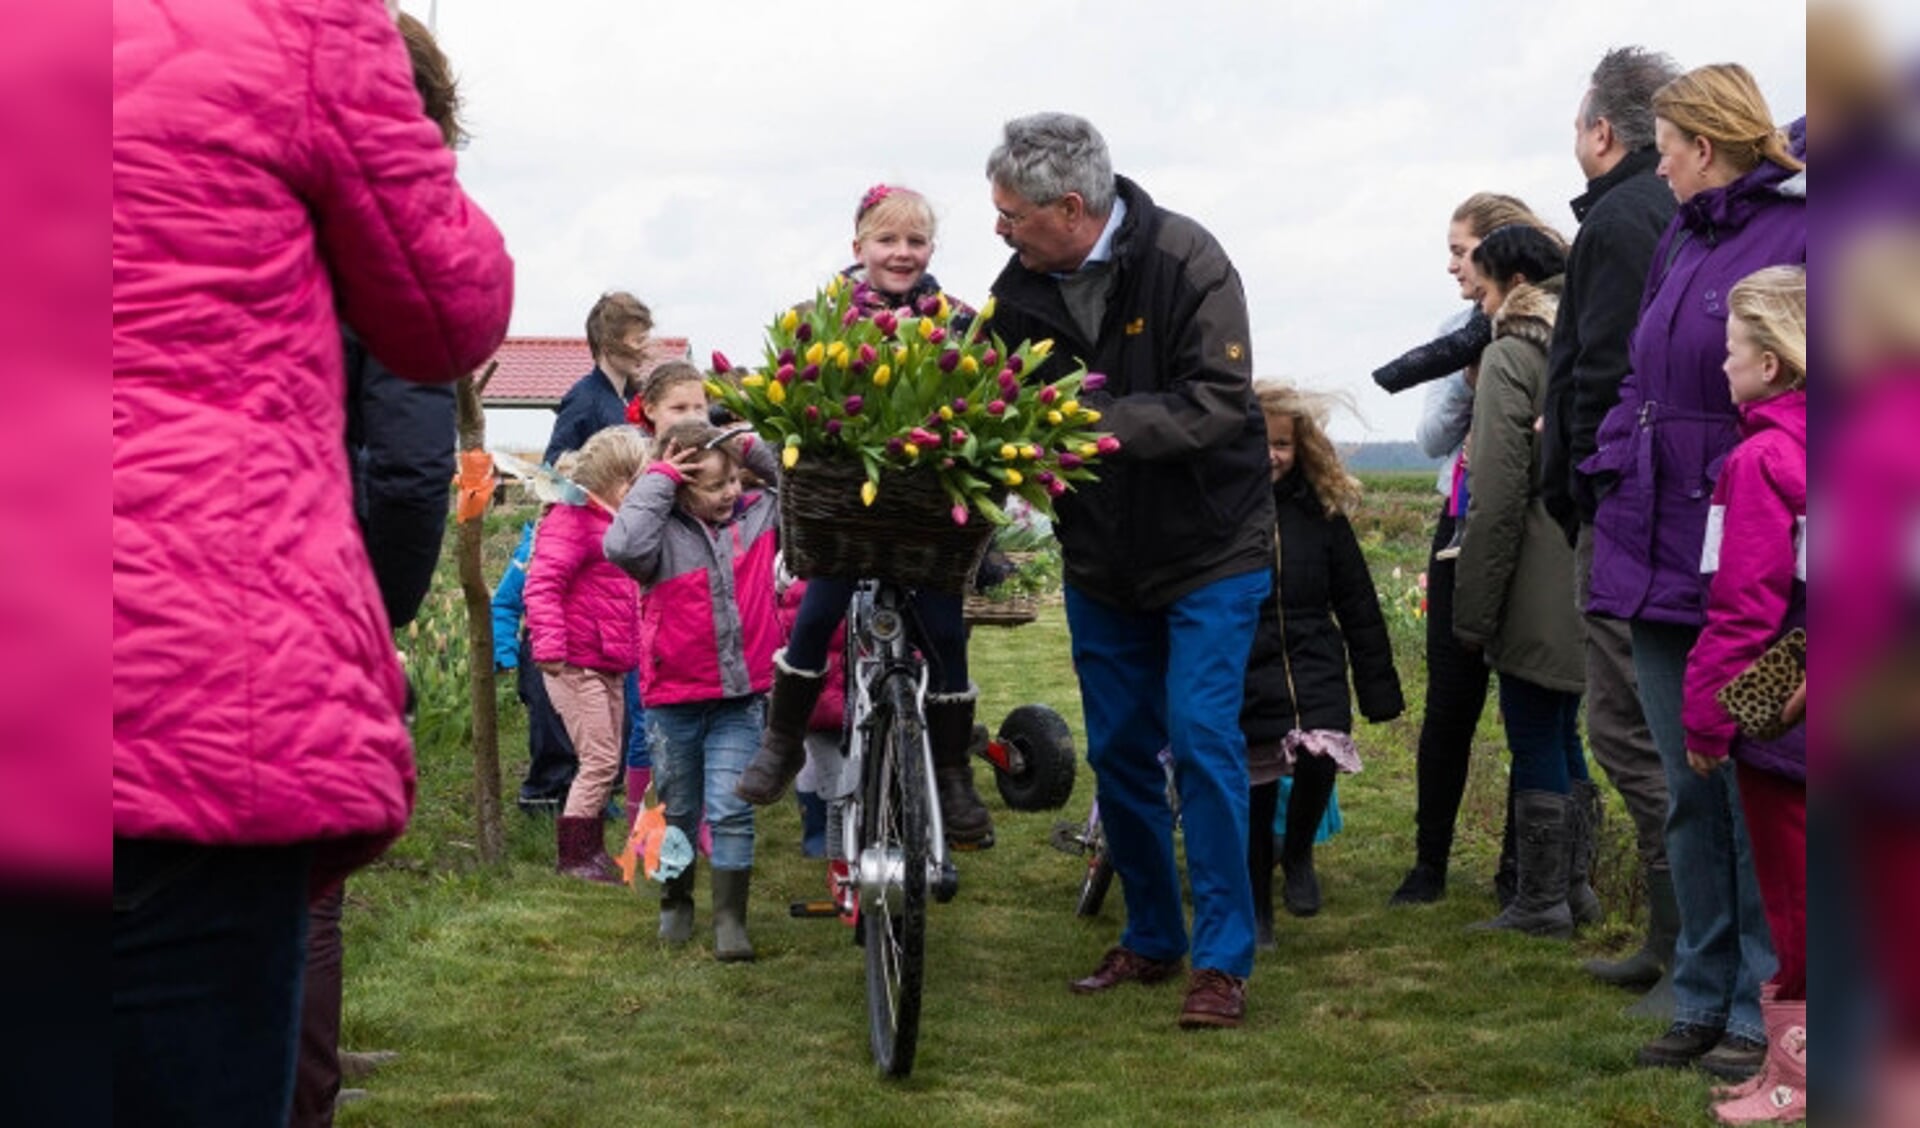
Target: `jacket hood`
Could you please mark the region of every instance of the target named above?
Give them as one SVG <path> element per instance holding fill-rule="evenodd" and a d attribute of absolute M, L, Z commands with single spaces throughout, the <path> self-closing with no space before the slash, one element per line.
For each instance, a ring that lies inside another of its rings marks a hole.
<path fill-rule="evenodd" d="M 1746 225 L 1754 215 L 1783 198 L 1806 200 L 1806 170 L 1790 170 L 1769 160 L 1763 160 L 1757 167 L 1725 186 L 1701 191 L 1680 206 L 1679 215 L 1682 226 L 1710 234 L 1737 230 Z"/>
<path fill-rule="evenodd" d="M 1740 406 L 1742 436 L 1747 437 L 1768 429 L 1783 431 L 1804 448 L 1807 438 L 1806 391 L 1798 389 L 1774 397 Z"/>
<path fill-rule="evenodd" d="M 1492 319 L 1494 339 L 1510 336 L 1534 343 L 1545 350 L 1550 348 L 1564 275 L 1556 275 L 1539 283 L 1522 283 L 1509 293 Z"/>

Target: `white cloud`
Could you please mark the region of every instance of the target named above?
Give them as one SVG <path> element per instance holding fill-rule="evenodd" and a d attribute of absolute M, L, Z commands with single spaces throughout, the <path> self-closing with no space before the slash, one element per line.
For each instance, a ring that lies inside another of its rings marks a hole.
<path fill-rule="evenodd" d="M 1669 51 L 1683 66 L 1733 59 L 1755 71 L 1783 123 L 1804 110 L 1804 5 L 1783 0 L 1619 0 L 1606 4 L 1243 3 L 1050 0 L 899 7 L 745 2 L 636 7 L 611 0 L 438 0 L 439 37 L 462 77 L 476 139 L 462 157 L 462 180 L 505 231 L 519 268 L 513 332 L 577 334 L 586 308 L 604 288 L 631 288 L 653 305 L 662 331 L 691 337 L 696 355 L 757 356 L 760 326 L 847 261 L 854 201 L 875 180 L 906 182 L 929 194 L 944 220 L 934 270 L 952 291 L 978 302 L 1007 256 L 994 234 L 982 166 L 1005 118 L 1044 108 L 1084 113 L 1105 132 L 1117 166 L 1166 205 L 1193 215 L 1221 239 L 1246 281 L 1258 371 L 1356 391 L 1371 429 L 1341 423 L 1342 437 L 1406 438 L 1417 415 L 1419 394 L 1385 397 L 1366 376 L 1458 308 L 1442 259 L 1445 217 L 1463 196 L 1484 188 L 1516 193 L 1571 233 L 1566 201 L 1583 190 L 1567 128 L 1593 62 L 1609 47 L 1633 42 Z"/>

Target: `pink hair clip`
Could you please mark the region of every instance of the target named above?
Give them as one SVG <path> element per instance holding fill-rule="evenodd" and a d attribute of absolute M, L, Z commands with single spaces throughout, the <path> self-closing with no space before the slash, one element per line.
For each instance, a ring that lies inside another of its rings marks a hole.
<path fill-rule="evenodd" d="M 885 199 L 893 192 L 893 188 L 883 183 L 878 183 L 869 188 L 861 199 L 856 217 L 862 216 L 869 210 Z"/>

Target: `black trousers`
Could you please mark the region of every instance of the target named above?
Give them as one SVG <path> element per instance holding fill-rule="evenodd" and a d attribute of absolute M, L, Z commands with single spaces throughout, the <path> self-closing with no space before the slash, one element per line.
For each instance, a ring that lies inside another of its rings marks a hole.
<path fill-rule="evenodd" d="M 1453 601 L 1456 560 L 1437 560 L 1431 556 L 1452 540 L 1456 520 L 1446 515 L 1444 503 L 1429 557 L 1426 656 L 1428 680 L 1424 714 L 1416 756 L 1417 795 L 1416 836 L 1417 860 L 1444 871 L 1450 854 L 1456 822 L 1467 779 L 1472 742 L 1489 694 L 1490 672 L 1482 657 L 1461 647 L 1453 632 Z"/>

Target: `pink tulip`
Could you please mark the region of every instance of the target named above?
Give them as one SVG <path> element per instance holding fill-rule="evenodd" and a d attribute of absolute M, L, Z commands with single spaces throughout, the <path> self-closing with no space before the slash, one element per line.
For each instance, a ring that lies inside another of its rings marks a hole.
<path fill-rule="evenodd" d="M 940 440 L 938 435 L 922 428 L 914 428 L 909 433 L 909 441 L 924 447 L 937 445 Z"/>
<path fill-rule="evenodd" d="M 876 350 L 868 343 L 862 343 L 859 347 L 857 354 L 859 362 L 867 366 L 871 366 L 877 358 Z"/>
<path fill-rule="evenodd" d="M 808 405 L 804 410 L 804 416 L 807 421 L 811 423 L 819 421 L 820 415 L 819 408 L 815 405 Z"/>
<path fill-rule="evenodd" d="M 929 343 L 937 345 L 943 343 L 947 337 L 946 329 L 937 327 L 931 331 L 928 337 Z"/>
<path fill-rule="evenodd" d="M 1098 452 L 1103 456 L 1115 454 L 1121 449 L 1121 443 L 1116 437 L 1109 435 L 1099 439 L 1096 445 Z"/>
<path fill-rule="evenodd" d="M 715 349 L 711 355 L 711 367 L 716 374 L 726 374 L 732 370 L 732 366 L 723 353 Z"/>
<path fill-rule="evenodd" d="M 969 511 L 965 505 L 957 503 L 950 510 L 953 523 L 963 526 L 967 524 L 969 519 Z"/>
<path fill-rule="evenodd" d="M 997 417 L 1003 416 L 1007 408 L 1006 402 L 997 399 L 992 401 L 987 405 L 986 410 L 990 416 Z"/>
<path fill-rule="evenodd" d="M 781 365 L 775 374 L 775 380 L 783 384 L 790 383 L 794 377 L 795 373 L 794 366 L 790 363 L 786 363 Z"/>
<path fill-rule="evenodd" d="M 842 316 L 842 324 L 843 328 L 850 327 L 860 319 L 860 309 L 856 306 L 850 306 Z"/>
<path fill-rule="evenodd" d="M 1004 396 L 1009 399 L 1017 398 L 1019 390 L 1019 382 L 1010 369 L 1003 369 L 999 377 L 999 386 Z"/>
<path fill-rule="evenodd" d="M 882 310 L 874 315 L 873 321 L 885 339 L 893 336 L 897 328 L 898 320 L 891 311 Z"/>
<path fill-rule="evenodd" d="M 1107 383 L 1107 378 L 1103 373 L 1091 372 L 1086 375 L 1082 383 L 1082 390 L 1087 392 L 1100 391 Z"/>
<path fill-rule="evenodd" d="M 1068 489 L 1067 484 L 1061 480 L 1056 478 L 1046 484 L 1045 487 L 1049 495 L 1053 497 L 1058 497 L 1063 495 Z"/>
<path fill-rule="evenodd" d="M 982 366 L 990 369 L 999 362 L 999 357 L 998 352 L 990 348 L 985 352 L 981 358 Z"/>
<path fill-rule="evenodd" d="M 951 445 L 956 447 L 964 445 L 968 437 L 967 433 L 964 429 L 954 428 L 949 435 L 949 441 Z"/>
<path fill-rule="evenodd" d="M 1059 393 L 1054 387 L 1049 386 L 1042 389 L 1038 395 L 1042 403 L 1050 406 L 1054 404 L 1058 398 Z"/>

